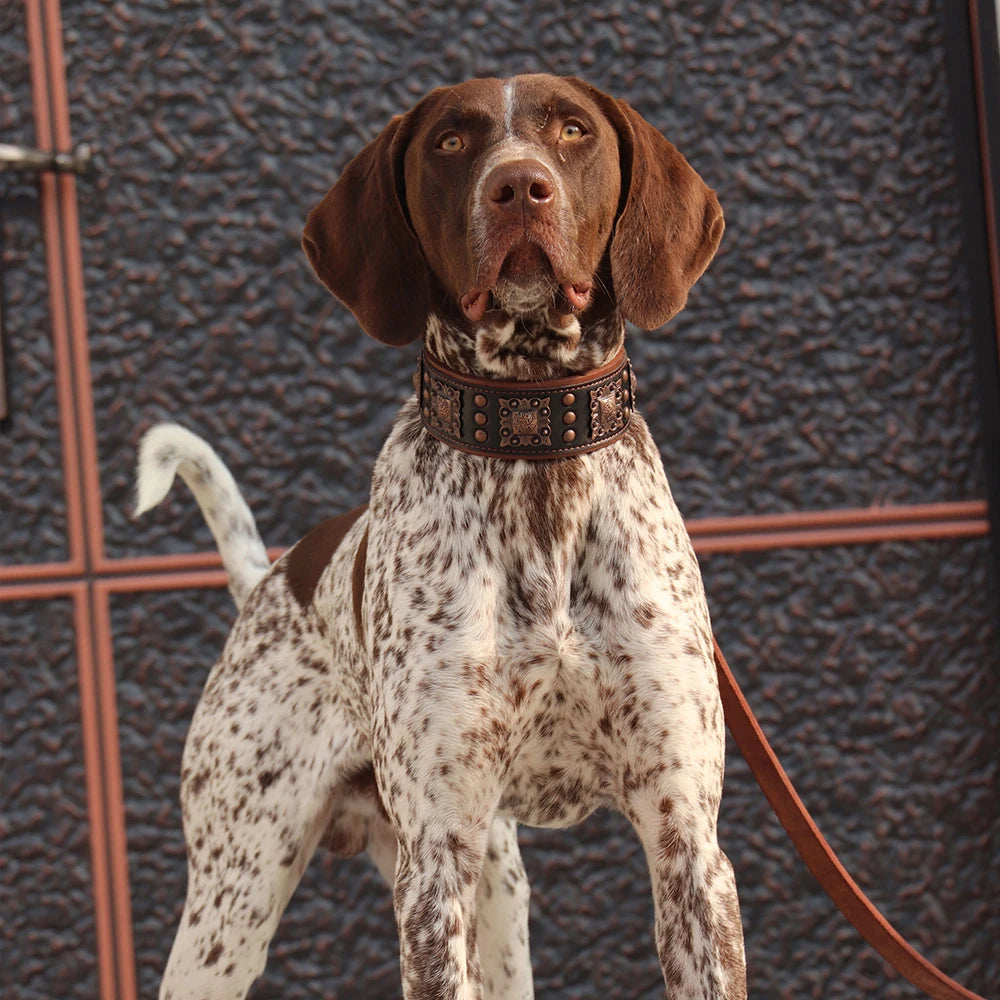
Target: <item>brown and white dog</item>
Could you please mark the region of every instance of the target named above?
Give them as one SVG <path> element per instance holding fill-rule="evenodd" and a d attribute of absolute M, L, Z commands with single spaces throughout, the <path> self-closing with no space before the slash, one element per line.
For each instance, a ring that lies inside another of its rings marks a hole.
<path fill-rule="evenodd" d="M 403 407 L 375 466 L 369 507 L 322 524 L 270 567 L 252 517 L 223 464 L 203 441 L 170 424 L 148 433 L 139 456 L 139 511 L 165 496 L 176 470 L 191 485 L 219 544 L 241 614 L 208 680 L 185 746 L 181 793 L 190 868 L 186 904 L 160 992 L 162 1000 L 241 999 L 262 970 L 279 919 L 310 857 L 320 843 L 344 855 L 367 850 L 393 888 L 407 1000 L 531 997 L 527 886 L 517 847 L 516 823 L 562 827 L 578 822 L 600 806 L 617 809 L 632 822 L 648 858 L 656 910 L 655 938 L 668 995 L 676 1000 L 732 1000 L 746 996 L 742 935 L 733 872 L 715 837 L 724 761 L 724 732 L 708 614 L 698 567 L 654 444 L 624 382 L 618 385 L 618 422 L 604 446 L 578 453 L 503 457 L 499 445 L 475 455 L 431 432 L 434 417 L 416 396 Z M 673 317 L 716 250 L 724 226 L 717 199 L 675 148 L 632 109 L 577 79 L 534 76 L 474 81 L 434 91 L 366 146 L 308 219 L 303 245 L 317 274 L 374 338 L 397 345 L 422 337 L 429 360 L 456 378 L 522 384 L 529 397 L 563 383 L 579 386 L 622 354 L 625 320 L 653 329 Z"/>

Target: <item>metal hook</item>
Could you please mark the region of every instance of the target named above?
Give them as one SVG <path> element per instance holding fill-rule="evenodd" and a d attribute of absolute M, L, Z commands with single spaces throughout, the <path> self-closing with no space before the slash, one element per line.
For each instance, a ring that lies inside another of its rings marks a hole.
<path fill-rule="evenodd" d="M 92 161 L 92 150 L 88 144 L 80 144 L 71 152 L 56 152 L 0 143 L 0 173 L 12 170 L 26 170 L 36 172 L 68 172 L 82 174 L 90 168 Z"/>

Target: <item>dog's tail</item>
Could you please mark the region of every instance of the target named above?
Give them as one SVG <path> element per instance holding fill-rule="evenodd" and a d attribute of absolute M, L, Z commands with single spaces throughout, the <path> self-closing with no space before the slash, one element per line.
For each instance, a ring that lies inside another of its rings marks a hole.
<path fill-rule="evenodd" d="M 229 580 L 229 588 L 238 608 L 242 607 L 247 597 L 269 568 L 270 562 L 252 514 L 228 469 L 212 448 L 198 436 L 175 424 L 165 423 L 154 426 L 144 436 L 140 444 L 137 471 L 135 517 L 139 516 L 162 501 L 171 487 L 175 474 L 179 474 L 193 493 L 217 543 Z"/>

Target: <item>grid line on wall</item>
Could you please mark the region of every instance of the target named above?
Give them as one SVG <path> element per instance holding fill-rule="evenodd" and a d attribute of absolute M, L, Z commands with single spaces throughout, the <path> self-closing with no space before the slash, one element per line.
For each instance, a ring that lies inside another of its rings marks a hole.
<path fill-rule="evenodd" d="M 135 1000 L 137 993 L 125 840 L 125 824 L 116 709 L 114 666 L 110 653 L 110 624 L 108 604 L 95 592 L 94 576 L 103 560 L 103 534 L 96 446 L 96 429 L 91 388 L 75 176 L 47 173 L 40 176 L 40 203 L 45 245 L 68 530 L 68 561 L 28 567 L 20 589 L 24 597 L 50 597 L 59 587 L 73 602 L 82 736 L 83 741 L 99 987 L 102 1000 Z M 72 147 L 59 0 L 26 0 L 25 9 L 37 146 L 67 153 Z"/>

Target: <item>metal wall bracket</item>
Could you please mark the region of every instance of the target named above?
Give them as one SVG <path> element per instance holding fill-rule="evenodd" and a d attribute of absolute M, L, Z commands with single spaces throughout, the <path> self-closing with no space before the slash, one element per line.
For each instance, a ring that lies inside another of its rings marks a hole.
<path fill-rule="evenodd" d="M 92 151 L 88 144 L 80 144 L 71 152 L 56 152 L 0 143 L 0 173 L 12 170 L 25 170 L 35 172 L 69 172 L 82 174 L 90 168 L 92 161 Z"/>

